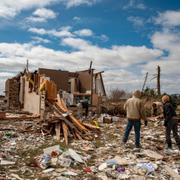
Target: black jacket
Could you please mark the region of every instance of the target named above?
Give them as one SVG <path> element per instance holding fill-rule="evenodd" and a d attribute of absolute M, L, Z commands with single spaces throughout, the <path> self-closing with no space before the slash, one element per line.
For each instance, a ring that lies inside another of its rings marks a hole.
<path fill-rule="evenodd" d="M 175 116 L 176 116 L 176 113 L 174 108 L 171 103 L 168 102 L 164 104 L 163 107 L 163 111 L 165 120 L 165 124 L 166 126 L 168 122 L 172 120 L 171 119 Z"/>

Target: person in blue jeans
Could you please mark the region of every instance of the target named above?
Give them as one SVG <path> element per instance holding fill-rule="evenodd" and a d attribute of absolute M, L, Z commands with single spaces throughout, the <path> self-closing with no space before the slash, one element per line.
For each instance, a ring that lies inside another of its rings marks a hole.
<path fill-rule="evenodd" d="M 126 102 L 124 106 L 124 108 L 126 111 L 128 123 L 127 124 L 123 138 L 123 143 L 125 144 L 128 140 L 129 135 L 133 127 L 134 127 L 135 135 L 135 144 L 136 148 L 141 148 L 140 140 L 141 120 L 142 119 L 146 120 L 145 121 L 145 125 L 147 125 L 147 121 L 145 117 L 144 112 L 142 101 L 140 98 L 141 98 L 141 92 L 138 90 L 136 90 L 133 94 L 132 98 L 129 98 Z"/>

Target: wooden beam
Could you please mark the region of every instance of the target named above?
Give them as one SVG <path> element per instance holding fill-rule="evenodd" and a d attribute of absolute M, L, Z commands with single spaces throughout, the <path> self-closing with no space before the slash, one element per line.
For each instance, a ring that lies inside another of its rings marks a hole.
<path fill-rule="evenodd" d="M 68 129 L 67 125 L 63 122 L 62 123 L 62 127 L 64 136 L 65 144 L 68 145 Z"/>
<path fill-rule="evenodd" d="M 61 127 L 60 123 L 61 122 L 55 124 L 56 140 L 59 141 L 60 141 L 60 135 Z"/>

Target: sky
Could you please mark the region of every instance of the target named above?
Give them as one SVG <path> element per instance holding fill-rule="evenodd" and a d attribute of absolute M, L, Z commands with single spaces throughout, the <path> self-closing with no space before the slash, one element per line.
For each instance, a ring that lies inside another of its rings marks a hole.
<path fill-rule="evenodd" d="M 108 92 L 116 88 L 130 92 L 136 89 L 142 88 L 145 75 L 148 71 L 148 77 L 146 86 L 150 88 L 156 88 L 156 79 L 152 79 L 156 76 L 158 64 L 161 68 L 161 88 L 162 92 L 171 93 L 180 93 L 180 0 L 78 0 L 0 0 L 0 94 L 3 94 L 4 88 L 5 80 L 14 76 L 25 68 L 27 60 L 29 60 L 29 67 L 31 71 L 41 68 L 58 69 L 72 71 L 76 71 L 88 69 L 91 61 L 93 61 L 92 67 L 98 71 L 104 71 L 103 75 L 105 87 Z"/>

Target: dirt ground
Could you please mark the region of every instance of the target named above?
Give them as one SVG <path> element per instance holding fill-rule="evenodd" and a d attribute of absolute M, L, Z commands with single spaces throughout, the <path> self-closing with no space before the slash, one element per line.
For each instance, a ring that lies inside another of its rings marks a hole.
<path fill-rule="evenodd" d="M 121 141 L 126 123 L 125 118 L 119 118 L 119 120 L 110 124 L 99 122 L 101 132 L 95 136 L 94 140 L 90 141 L 84 140 L 71 140 L 68 147 L 64 146 L 63 138 L 60 143 L 57 143 L 54 138 L 50 135 L 42 133 L 37 120 L 20 121 L 12 120 L 10 121 L 0 120 L 0 179 L 16 180 L 17 179 L 55 179 L 59 180 L 78 179 L 84 179 L 89 180 L 100 179 L 104 180 L 109 179 L 170 179 L 170 177 L 175 177 L 179 178 L 180 170 L 180 154 L 175 144 L 173 144 L 173 150 L 170 152 L 164 152 L 164 142 L 165 140 L 163 122 L 154 119 L 148 122 L 148 126 L 145 128 L 142 121 L 142 127 L 141 140 L 142 148 L 141 150 L 134 148 L 134 131 L 132 131 L 126 146 L 122 146 Z M 43 149 L 59 144 L 61 149 L 63 153 L 70 148 L 74 150 L 77 154 L 81 156 L 84 162 L 80 163 L 74 160 L 69 167 L 64 167 L 57 163 L 43 169 L 39 166 L 39 159 L 43 153 Z M 112 160 L 115 159 L 119 159 L 118 163 Z M 106 165 L 103 167 L 103 163 Z"/>

